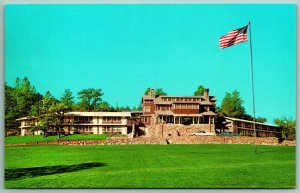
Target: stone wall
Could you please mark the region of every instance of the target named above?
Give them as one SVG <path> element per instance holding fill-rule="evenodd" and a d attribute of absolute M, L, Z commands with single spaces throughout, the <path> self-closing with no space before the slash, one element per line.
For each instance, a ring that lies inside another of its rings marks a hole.
<path fill-rule="evenodd" d="M 138 144 L 253 144 L 255 143 L 259 145 L 278 145 L 278 138 L 266 138 L 240 137 L 233 137 L 211 136 L 179 136 L 177 137 L 158 138 L 150 137 L 127 138 L 113 138 L 105 140 L 82 140 L 74 141 L 76 140 L 64 141 L 60 142 L 60 144 L 65 145 L 115 145 Z"/>
<path fill-rule="evenodd" d="M 214 125 L 213 124 L 209 124 L 189 125 L 182 125 L 166 124 L 162 124 L 162 123 L 158 125 L 149 126 L 149 131 L 148 136 L 159 137 L 168 137 L 187 136 L 192 133 L 200 130 L 204 131 L 208 133 L 210 132 L 215 133 Z M 162 134 L 163 132 L 163 136 Z"/>
<path fill-rule="evenodd" d="M 216 136 L 189 136 L 187 137 L 175 137 L 168 139 L 169 143 L 172 144 L 255 144 L 255 143 L 259 145 L 278 145 L 278 139 L 276 138 L 256 138 L 244 136 L 237 137 L 233 136 L 232 137 Z"/>
<path fill-rule="evenodd" d="M 63 145 L 118 145 L 137 144 L 160 144 L 160 138 L 144 137 L 139 137 L 137 138 L 114 138 L 103 140 L 70 140 L 59 144 Z"/>
<path fill-rule="evenodd" d="M 283 140 L 280 144 L 280 145 L 289 146 L 296 146 L 296 140 Z"/>
<path fill-rule="evenodd" d="M 296 146 L 296 141 L 283 140 L 285 141 L 279 143 L 277 138 L 271 137 L 259 137 L 257 138 L 244 136 L 236 137 L 212 136 L 180 136 L 174 137 L 175 136 L 171 137 L 158 138 L 152 137 L 141 137 L 133 138 L 117 137 L 104 140 L 57 140 L 49 142 L 34 142 L 23 144 L 8 144 L 4 146 L 36 145 L 58 145 L 56 144 L 63 145 L 117 145 L 138 144 L 252 144 L 256 143 L 258 145 L 279 145 L 292 146 Z"/>

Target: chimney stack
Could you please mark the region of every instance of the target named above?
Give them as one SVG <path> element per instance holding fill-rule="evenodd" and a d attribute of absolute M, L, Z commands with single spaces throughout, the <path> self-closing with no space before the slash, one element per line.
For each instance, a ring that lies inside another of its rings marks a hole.
<path fill-rule="evenodd" d="M 148 93 L 148 95 L 155 98 L 155 96 L 156 94 L 154 89 L 150 89 Z"/>
<path fill-rule="evenodd" d="M 204 96 L 205 100 L 209 100 L 209 89 L 205 89 L 204 92 Z"/>

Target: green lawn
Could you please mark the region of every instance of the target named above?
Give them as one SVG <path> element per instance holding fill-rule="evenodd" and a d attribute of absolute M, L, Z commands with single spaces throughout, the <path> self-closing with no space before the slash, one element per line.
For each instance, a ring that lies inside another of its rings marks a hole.
<path fill-rule="evenodd" d="M 16 144 L 32 142 L 52 141 L 54 141 L 58 139 L 57 136 L 49 136 L 39 135 L 36 135 L 32 136 L 15 136 L 5 137 L 5 144 Z M 113 135 L 103 134 L 98 135 L 92 134 L 73 134 L 71 135 L 62 135 L 60 139 L 61 140 L 89 140 L 87 139 L 100 140 L 105 139 Z"/>
<path fill-rule="evenodd" d="M 5 147 L 5 188 L 294 188 L 296 181 L 296 158 L 295 147 L 281 146 L 257 146 L 259 152 L 255 155 L 253 145 L 214 145 L 209 144 L 205 145 L 117 145 L 95 146 L 67 146 L 57 145 Z"/>

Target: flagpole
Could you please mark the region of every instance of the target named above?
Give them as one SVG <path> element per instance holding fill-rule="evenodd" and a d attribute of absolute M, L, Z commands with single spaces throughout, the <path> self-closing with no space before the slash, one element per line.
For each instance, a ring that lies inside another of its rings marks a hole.
<path fill-rule="evenodd" d="M 255 153 L 257 153 L 256 138 L 256 133 L 255 116 L 255 107 L 254 90 L 254 84 L 253 67 L 252 50 L 252 44 L 251 29 L 251 25 L 249 20 L 249 25 L 248 23 L 249 28 L 250 50 L 250 57 L 251 73 L 252 89 L 252 96 L 253 118 L 253 122 L 254 134 L 255 140 L 254 138 L 255 149 Z"/>

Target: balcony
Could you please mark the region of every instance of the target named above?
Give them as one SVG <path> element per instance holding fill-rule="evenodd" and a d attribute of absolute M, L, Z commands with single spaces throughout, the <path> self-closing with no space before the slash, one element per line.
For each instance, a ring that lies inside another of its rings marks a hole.
<path fill-rule="evenodd" d="M 103 119 L 102 123 L 105 124 L 122 124 L 122 121 L 121 120 L 117 120 L 117 121 L 112 120 L 104 121 Z"/>
<path fill-rule="evenodd" d="M 93 123 L 93 120 L 85 121 L 87 120 L 74 120 L 73 123 L 76 124 L 89 124 Z"/>

